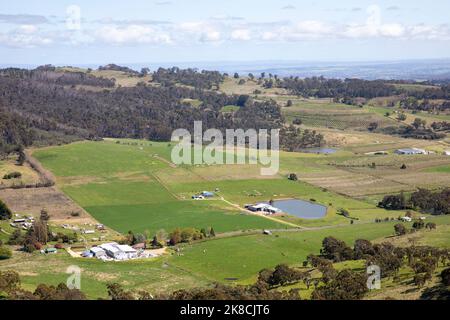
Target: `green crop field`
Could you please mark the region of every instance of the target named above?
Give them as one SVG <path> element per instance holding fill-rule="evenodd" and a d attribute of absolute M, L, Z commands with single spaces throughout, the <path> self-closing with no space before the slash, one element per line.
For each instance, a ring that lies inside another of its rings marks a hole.
<path fill-rule="evenodd" d="M 341 208 L 349 210 L 352 217 L 365 222 L 380 218 L 394 218 L 403 213 L 386 211 L 375 207 L 374 203 L 357 200 L 322 188 L 330 186 L 332 190 L 355 192 L 347 186 L 349 180 L 369 182 L 374 179 L 373 187 L 389 189 L 389 185 L 396 186 L 395 182 L 381 183 L 382 173 L 375 179 L 362 172 L 347 173 L 333 165 L 371 163 L 374 159 L 359 156 L 356 160 L 347 152 L 339 152 L 331 156 L 280 152 L 281 175 L 266 177 L 260 175 L 259 166 L 247 165 L 191 166 L 174 167 L 169 161 L 172 148 L 171 144 L 132 140 L 107 140 L 103 142 L 85 142 L 36 150 L 33 155 L 56 175 L 58 183 L 62 190 L 95 218 L 115 230 L 123 233 L 128 231 L 153 233 L 160 229 L 170 231 L 177 227 L 213 228 L 219 233 L 232 231 L 269 228 L 276 229 L 294 225 L 309 226 L 348 224 L 349 220 L 335 213 Z M 327 215 L 323 219 L 309 220 L 286 215 L 276 218 L 280 222 L 249 214 L 244 214 L 236 207 L 249 203 L 284 198 L 296 198 L 319 203 L 328 207 Z M 191 200 L 191 196 L 205 190 L 220 190 L 212 200 L 198 201 Z M 293 182 L 284 178 L 290 171 L 300 175 L 300 181 Z M 354 186 L 360 192 L 365 188 Z M 411 157 L 411 161 L 424 159 Z M 404 184 L 396 183 L 403 189 Z M 384 160 L 383 165 L 391 165 Z"/>
<path fill-rule="evenodd" d="M 63 191 L 91 214 L 96 219 L 115 230 L 124 233 L 129 231 L 154 233 L 160 229 L 164 229 L 169 232 L 178 227 L 214 228 L 217 233 L 240 230 L 272 228 L 282 228 L 283 224 L 252 215 L 244 214 L 219 199 L 201 202 L 190 200 L 191 193 L 183 200 L 179 200 L 173 192 L 158 178 L 153 174 L 170 169 L 182 171 L 188 176 L 190 172 L 182 168 L 170 168 L 170 165 L 154 155 L 168 159 L 171 149 L 168 144 L 121 140 L 120 145 L 114 141 L 77 143 L 60 147 L 42 149 L 34 152 L 34 156 L 42 162 L 44 166 L 54 172 Z M 206 185 L 199 188 L 190 190 L 192 194 L 208 189 Z"/>

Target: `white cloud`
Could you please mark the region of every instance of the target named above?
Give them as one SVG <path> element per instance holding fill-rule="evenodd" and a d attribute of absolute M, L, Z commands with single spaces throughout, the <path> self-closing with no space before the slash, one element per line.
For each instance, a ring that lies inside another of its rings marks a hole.
<path fill-rule="evenodd" d="M 45 46 L 50 44 L 74 46 L 83 45 L 111 45 L 120 46 L 154 44 L 185 44 L 208 43 L 212 45 L 218 45 L 227 41 L 241 41 L 286 42 L 317 41 L 333 39 L 387 39 L 445 41 L 450 41 L 450 25 L 432 25 L 426 24 L 410 25 L 393 21 L 383 21 L 381 7 L 374 5 L 367 8 L 367 15 L 359 21 L 349 21 L 345 23 L 339 23 L 320 20 L 305 20 L 249 21 L 245 19 L 226 15 L 218 15 L 205 20 L 179 22 L 148 20 L 138 20 L 98 19 L 85 22 L 83 29 L 72 32 L 63 27 L 47 24 L 38 26 L 32 23 L 24 23 L 19 26 L 11 26 L 12 30 L 0 30 L 0 45 L 6 46 L 23 47 Z"/>
<path fill-rule="evenodd" d="M 0 44 L 11 47 L 22 48 L 31 48 L 39 46 L 43 46 L 51 44 L 53 41 L 50 37 L 43 35 L 39 34 L 39 28 L 34 25 L 22 25 L 17 28 L 9 31 L 9 32 L 0 33 Z"/>
<path fill-rule="evenodd" d="M 187 22 L 180 24 L 177 29 L 180 33 L 179 38 L 184 38 L 181 40 L 186 41 L 187 37 L 183 36 L 183 33 L 185 33 L 189 36 L 194 37 L 197 41 L 204 42 L 218 42 L 222 40 L 222 34 L 217 27 L 207 22 L 201 21 L 197 21 L 195 22 Z"/>
<path fill-rule="evenodd" d="M 231 34 L 231 39 L 236 40 L 244 41 L 248 41 L 251 40 L 251 31 L 248 29 L 235 29 L 237 30 L 233 30 Z"/>
<path fill-rule="evenodd" d="M 103 42 L 117 45 L 136 44 L 166 44 L 171 43 L 171 37 L 167 34 L 161 32 L 149 26 L 135 25 L 131 25 L 124 27 L 120 27 L 112 25 L 102 27 L 96 30 L 95 34 L 95 38 Z"/>

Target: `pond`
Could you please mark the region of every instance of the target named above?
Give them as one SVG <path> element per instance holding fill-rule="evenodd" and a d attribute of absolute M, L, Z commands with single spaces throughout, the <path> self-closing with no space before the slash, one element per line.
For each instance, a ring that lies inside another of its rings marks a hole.
<path fill-rule="evenodd" d="M 287 200 L 283 200 L 273 201 L 273 206 L 281 210 L 285 213 L 301 218 L 306 219 L 317 219 L 322 218 L 326 215 L 327 211 L 327 207 L 319 204 L 312 203 L 307 201 L 295 199 L 289 199 Z"/>
<path fill-rule="evenodd" d="M 333 154 L 337 152 L 338 151 L 337 149 L 322 147 L 324 148 L 308 148 L 300 149 L 299 151 L 303 153 L 307 153 L 322 154 Z"/>

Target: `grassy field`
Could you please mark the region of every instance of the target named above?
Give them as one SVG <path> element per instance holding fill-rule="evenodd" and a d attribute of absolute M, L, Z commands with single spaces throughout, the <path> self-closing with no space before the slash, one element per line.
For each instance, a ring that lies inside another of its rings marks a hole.
<path fill-rule="evenodd" d="M 391 155 L 380 157 L 355 154 L 352 148 L 340 151 L 332 155 L 322 155 L 280 152 L 280 174 L 275 176 L 261 176 L 259 166 L 247 165 L 185 166 L 177 167 L 170 163 L 171 144 L 132 140 L 107 140 L 103 142 L 86 142 L 36 150 L 34 156 L 56 175 L 58 184 L 65 193 L 99 221 L 120 232 L 134 231 L 139 232 L 147 231 L 154 232 L 162 228 L 169 231 L 177 227 L 193 227 L 204 228 L 212 226 L 219 232 L 268 228 L 285 228 L 283 221 L 303 226 L 314 226 L 346 224 L 350 221 L 336 214 L 338 209 L 344 208 L 350 211 L 352 216 L 362 222 L 372 221 L 376 218 L 397 217 L 403 213 L 390 212 L 377 208 L 372 196 L 385 194 L 389 192 L 412 191 L 418 187 L 427 186 L 441 187 L 448 184 L 448 177 L 437 172 L 427 172 L 428 168 L 445 165 L 450 160 L 444 156 L 424 156 L 410 157 Z M 296 198 L 319 203 L 328 207 L 328 214 L 324 219 L 307 220 L 285 215 L 278 218 L 281 223 L 251 215 L 244 215 L 230 203 L 238 205 L 242 208 L 244 204 L 283 198 Z M 192 201 L 191 196 L 203 190 L 219 190 L 217 197 L 210 201 Z M 295 171 L 301 181 L 293 182 L 286 179 L 287 174 Z M 408 166 L 406 170 L 399 169 L 403 162 Z M 377 165 L 375 169 L 370 167 L 373 162 Z M 353 199 L 357 197 L 365 201 Z M 227 202 L 221 201 L 222 196 Z"/>
<path fill-rule="evenodd" d="M 173 180 L 166 174 L 172 170 L 180 175 L 190 177 L 192 173 L 182 168 L 173 168 L 166 162 L 169 157 L 171 149 L 167 143 L 133 142 L 124 140 L 119 144 L 113 141 L 77 143 L 65 146 L 39 150 L 33 153 L 45 166 L 55 173 L 59 185 L 65 193 L 99 221 L 119 232 L 142 232 L 147 231 L 153 233 L 160 229 L 171 231 L 178 227 L 193 227 L 202 228 L 213 227 L 218 233 L 239 230 L 273 228 L 280 228 L 284 225 L 257 216 L 244 214 L 222 201 L 206 201 L 202 202 L 190 200 L 191 194 L 209 189 L 205 185 L 193 190 L 182 199 L 171 189 L 171 184 L 163 182 Z M 162 172 L 162 179 L 157 175 Z M 175 177 L 174 182 L 180 183 Z"/>
<path fill-rule="evenodd" d="M 195 274 L 201 274 L 215 281 L 224 281 L 228 278 L 237 278 L 238 283 L 249 283 L 253 282 L 258 271 L 264 268 L 272 267 L 280 263 L 286 263 L 292 265 L 300 265 L 310 253 L 318 254 L 320 249 L 323 238 L 331 235 L 352 245 L 355 240 L 359 239 L 376 240 L 385 241 L 385 238 L 393 235 L 393 227 L 396 222 L 386 222 L 388 223 L 357 225 L 298 232 L 283 232 L 277 233 L 272 236 L 255 235 L 222 239 L 202 243 L 192 246 L 186 246 L 183 251 L 183 255 L 173 257 L 173 263 Z M 432 219 L 440 227 L 450 224 L 450 217 L 440 217 Z M 228 259 L 222 259 L 225 252 Z M 450 245 L 447 238 L 446 246 Z"/>

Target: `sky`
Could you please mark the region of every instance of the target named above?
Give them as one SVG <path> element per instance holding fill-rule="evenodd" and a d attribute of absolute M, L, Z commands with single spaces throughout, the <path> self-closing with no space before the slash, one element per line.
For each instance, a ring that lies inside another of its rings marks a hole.
<path fill-rule="evenodd" d="M 421 1 L 413 0 L 368 1 L 364 0 L 323 1 L 295 0 L 72 0 L 39 0 L 0 0 L 0 64 L 38 65 L 42 64 L 77 65 L 116 63 L 159 63 L 205 61 L 209 62 L 232 61 L 374 61 L 450 58 L 450 0 Z"/>

